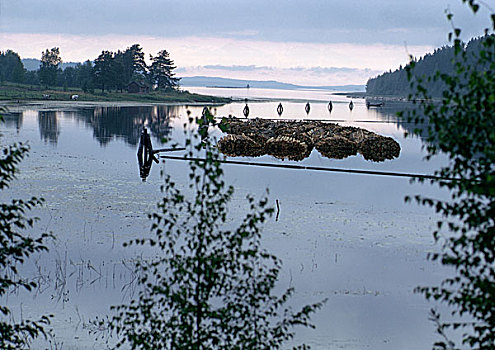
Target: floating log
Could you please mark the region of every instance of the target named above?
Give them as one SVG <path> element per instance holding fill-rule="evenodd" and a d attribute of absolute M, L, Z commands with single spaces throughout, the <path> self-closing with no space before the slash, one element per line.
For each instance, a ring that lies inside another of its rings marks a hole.
<path fill-rule="evenodd" d="M 301 160 L 307 157 L 311 151 L 306 143 L 298 140 L 296 138 L 289 136 L 277 136 L 269 139 L 266 143 L 266 153 L 275 157 L 283 159 L 296 160 Z"/>
<path fill-rule="evenodd" d="M 231 156 L 249 156 L 254 157 L 264 155 L 265 151 L 263 146 L 249 137 L 245 135 L 231 135 L 224 137 L 218 141 L 217 146 L 220 151 L 225 154 Z"/>
<path fill-rule="evenodd" d="M 331 137 L 323 139 L 316 144 L 316 149 L 324 156 L 328 158 L 343 159 L 353 155 L 357 155 L 357 146 L 356 142 L 350 140 L 344 137 L 336 135 L 336 136 Z"/>
<path fill-rule="evenodd" d="M 400 153 L 400 147 L 398 143 L 390 137 L 386 137 L 378 135 L 367 138 L 359 144 L 359 153 L 361 153 L 366 160 L 371 160 L 376 162 L 380 162 L 388 159 L 392 159 L 398 157 Z"/>

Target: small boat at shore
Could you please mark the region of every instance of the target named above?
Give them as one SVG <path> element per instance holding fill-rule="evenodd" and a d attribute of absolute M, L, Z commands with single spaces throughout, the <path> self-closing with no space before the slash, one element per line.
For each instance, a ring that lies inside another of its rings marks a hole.
<path fill-rule="evenodd" d="M 383 107 L 384 103 L 382 102 L 368 102 L 367 100 L 366 104 L 367 108 L 374 107 Z"/>

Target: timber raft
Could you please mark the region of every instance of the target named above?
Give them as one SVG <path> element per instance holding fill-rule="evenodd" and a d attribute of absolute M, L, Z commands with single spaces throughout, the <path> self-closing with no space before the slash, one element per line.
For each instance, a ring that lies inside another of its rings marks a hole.
<path fill-rule="evenodd" d="M 367 160 L 378 162 L 399 157 L 400 151 L 400 145 L 392 138 L 383 136 L 362 128 L 346 126 L 318 121 L 275 121 L 257 118 L 246 120 L 233 117 L 223 119 L 221 123 L 227 126 L 226 131 L 228 135 L 221 138 L 217 145 L 219 150 L 226 155 L 235 157 L 242 156 L 256 157 L 268 154 L 280 159 L 286 159 L 299 161 L 309 156 L 315 147 L 325 158 L 342 159 L 359 153 Z"/>

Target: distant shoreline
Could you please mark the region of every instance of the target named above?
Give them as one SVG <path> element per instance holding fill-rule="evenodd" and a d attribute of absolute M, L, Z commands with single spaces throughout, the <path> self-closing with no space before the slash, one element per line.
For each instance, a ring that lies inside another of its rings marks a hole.
<path fill-rule="evenodd" d="M 334 92 L 336 93 L 332 93 L 332 95 L 344 96 L 352 98 L 365 98 L 367 97 L 366 92 Z"/>
<path fill-rule="evenodd" d="M 266 89 L 289 90 L 313 90 L 336 91 L 351 91 L 353 92 L 365 90 L 365 85 L 344 85 L 322 86 L 300 85 L 281 82 L 273 80 L 247 80 L 217 77 L 197 76 L 192 77 L 181 77 L 180 86 L 216 88 L 223 88 L 242 89 L 248 87 L 254 89 Z"/>
<path fill-rule="evenodd" d="M 154 106 L 182 106 L 187 103 L 181 102 L 150 102 L 128 101 L 68 101 L 46 100 L 20 101 L 19 102 L 11 100 L 0 100 L 0 106 L 7 108 L 7 112 L 3 113 L 15 112 L 21 110 L 29 109 L 35 107 L 41 110 L 45 109 L 52 110 L 56 109 L 66 110 L 71 108 L 76 109 L 84 108 L 107 107 L 117 107 Z M 189 106 L 219 106 L 224 104 L 222 103 L 214 103 L 192 102 L 186 104 Z"/>
<path fill-rule="evenodd" d="M 0 103 L 11 101 L 20 103 L 29 102 L 51 102 L 55 101 L 62 102 L 129 102 L 148 103 L 171 104 L 178 103 L 185 104 L 192 104 L 196 103 L 205 104 L 224 104 L 232 102 L 231 98 L 197 94 L 184 90 L 162 91 L 154 91 L 147 93 L 133 93 L 110 91 L 112 92 L 87 91 L 85 92 L 78 88 L 54 88 L 42 89 L 41 87 L 22 84 L 4 83 L 0 85 Z"/>
<path fill-rule="evenodd" d="M 242 87 L 236 86 L 206 86 L 206 88 L 223 89 L 248 89 L 248 87 L 246 86 Z"/>
<path fill-rule="evenodd" d="M 377 101 L 386 102 L 386 101 L 393 102 L 401 102 L 405 103 L 414 102 L 406 96 L 396 95 L 370 95 L 365 92 L 338 92 L 331 95 L 345 96 L 349 98 L 360 98 L 369 100 L 373 101 Z M 438 98 L 433 98 L 429 100 L 432 102 L 438 102 L 441 100 Z M 421 101 L 421 99 L 416 99 L 416 101 Z"/>

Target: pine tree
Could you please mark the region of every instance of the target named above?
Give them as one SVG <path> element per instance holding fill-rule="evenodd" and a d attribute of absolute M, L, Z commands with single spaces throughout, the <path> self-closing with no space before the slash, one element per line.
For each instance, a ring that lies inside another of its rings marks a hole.
<path fill-rule="evenodd" d="M 0 81 L 6 81 L 13 82 L 22 83 L 24 79 L 24 67 L 20 58 L 18 54 L 11 50 L 7 50 L 4 52 L 0 52 Z"/>
<path fill-rule="evenodd" d="M 94 62 L 94 75 L 96 84 L 100 86 L 103 93 L 106 86 L 108 90 L 114 83 L 114 77 L 115 77 L 113 61 L 114 57 L 113 53 L 109 51 L 103 51 Z"/>
<path fill-rule="evenodd" d="M 154 57 L 150 56 L 152 63 L 150 67 L 150 78 L 152 85 L 154 85 L 157 90 L 162 89 L 168 90 L 169 89 L 175 89 L 178 87 L 180 79 L 174 77 L 173 71 L 176 67 L 174 66 L 174 62 L 169 58 L 169 54 L 166 50 L 162 50 Z"/>
<path fill-rule="evenodd" d="M 46 87 L 55 85 L 57 81 L 57 75 L 60 70 L 60 65 L 62 61 L 60 57 L 60 52 L 58 47 L 55 47 L 49 50 L 47 48 L 42 54 L 41 63 L 39 71 L 39 76 L 40 82 L 46 86 Z"/>
<path fill-rule="evenodd" d="M 146 76 L 147 72 L 147 66 L 144 59 L 144 54 L 139 44 L 135 44 L 128 48 L 124 52 L 124 58 L 125 76 L 127 80 L 127 84 L 134 80 L 143 81 Z"/>

